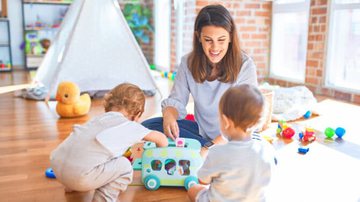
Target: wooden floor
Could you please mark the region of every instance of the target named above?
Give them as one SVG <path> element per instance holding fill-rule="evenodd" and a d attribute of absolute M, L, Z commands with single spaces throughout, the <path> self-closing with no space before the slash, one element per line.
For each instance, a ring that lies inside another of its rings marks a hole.
<path fill-rule="evenodd" d="M 103 112 L 101 104 L 101 100 L 93 100 L 90 113 L 86 116 L 80 118 L 66 119 L 59 119 L 54 109 L 56 103 L 50 102 L 48 106 L 45 102 L 28 100 L 16 97 L 14 93 L 8 93 L 4 94 L 0 94 L 0 112 L 1 116 L 0 127 L 0 201 L 35 201 L 40 202 L 57 201 L 91 201 L 93 192 L 81 193 L 76 192 L 68 194 L 64 193 L 63 186 L 55 180 L 46 178 L 44 174 L 45 170 L 50 166 L 49 157 L 50 152 L 60 143 L 66 138 L 72 129 L 73 124 L 82 124 L 91 118 Z M 140 183 L 140 174 L 137 170 L 134 177 L 134 182 L 123 195 L 120 196 L 121 201 L 188 201 L 186 191 L 182 188 L 162 188 L 155 192 L 148 191 Z M 12 73 L 0 73 L 0 87 L 5 86 L 24 83 L 28 81 L 29 77 L 26 72 L 16 72 Z M 160 96 L 147 99 L 146 112 L 142 118 L 149 117 L 160 110 Z"/>
<path fill-rule="evenodd" d="M 297 149 L 301 143 L 295 137 L 291 140 L 284 140 L 274 135 L 276 130 L 276 123 L 271 124 L 270 128 L 262 134 L 273 137 L 273 143 L 277 151 L 278 167 L 274 189 L 270 195 L 271 201 L 351 201 L 360 201 L 360 138 L 359 121 L 360 107 L 353 105 L 326 99 L 319 103 L 320 116 L 308 120 L 300 121 L 294 124 L 299 126 L 311 126 L 317 130 L 317 141 L 309 145 L 310 151 L 305 155 L 298 154 Z M 54 110 L 55 103 L 50 102 L 48 106 L 45 102 L 27 100 L 14 96 L 14 93 L 0 94 L 0 112 L 1 116 L 0 127 L 0 201 L 91 201 L 92 193 L 76 193 L 65 194 L 62 185 L 55 180 L 46 178 L 43 173 L 49 166 L 49 153 L 68 136 L 74 124 L 81 124 L 102 112 L 101 101 L 94 99 L 90 114 L 82 118 L 66 119 L 59 119 Z M 120 196 L 121 201 L 188 201 L 185 190 L 181 188 L 161 188 L 157 191 L 148 191 L 140 184 L 139 173 L 135 173 L 133 186 L 129 186 L 127 191 Z M 0 73 L 0 86 L 25 83 L 29 77 L 23 72 L 17 72 L 10 74 Z M 337 127 L 342 126 L 346 128 L 347 132 L 343 139 L 325 139 L 321 131 L 326 127 Z M 159 96 L 147 100 L 146 112 L 144 118 L 148 117 L 160 111 Z"/>

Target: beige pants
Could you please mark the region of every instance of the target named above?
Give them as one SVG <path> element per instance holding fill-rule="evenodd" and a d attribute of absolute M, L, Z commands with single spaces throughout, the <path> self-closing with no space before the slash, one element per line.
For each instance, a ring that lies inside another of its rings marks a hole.
<path fill-rule="evenodd" d="M 94 194 L 93 201 L 100 202 L 104 201 L 109 202 L 117 201 L 117 199 L 120 193 L 126 190 L 127 186 L 132 182 L 133 170 L 129 160 L 124 157 L 120 157 L 115 160 L 110 161 L 106 164 L 99 166 L 94 172 L 94 183 L 100 184 L 100 187 L 96 189 Z"/>
<path fill-rule="evenodd" d="M 68 188 L 72 190 L 79 191 L 86 191 L 95 190 L 93 201 L 100 202 L 104 201 L 109 202 L 117 201 L 117 199 L 120 193 L 126 190 L 127 186 L 132 182 L 133 170 L 131 164 L 127 158 L 121 156 L 98 166 L 94 168 L 89 172 L 75 180 L 72 180 L 70 176 L 57 175 L 57 179 L 61 182 Z"/>

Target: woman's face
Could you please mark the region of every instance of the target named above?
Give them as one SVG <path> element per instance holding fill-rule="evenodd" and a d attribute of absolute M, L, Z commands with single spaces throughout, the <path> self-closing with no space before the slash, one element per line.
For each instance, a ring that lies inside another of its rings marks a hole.
<path fill-rule="evenodd" d="M 202 28 L 200 36 L 200 42 L 202 45 L 203 50 L 208 59 L 211 63 L 216 64 L 220 62 L 222 60 L 226 53 L 228 49 L 230 41 L 230 35 L 228 31 L 221 27 L 210 25 L 212 26 L 206 26 Z"/>

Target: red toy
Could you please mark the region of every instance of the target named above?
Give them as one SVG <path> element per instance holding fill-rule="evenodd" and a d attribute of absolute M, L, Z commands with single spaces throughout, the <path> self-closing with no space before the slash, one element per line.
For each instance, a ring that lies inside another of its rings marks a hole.
<path fill-rule="evenodd" d="M 292 127 L 287 127 L 286 129 L 282 131 L 281 135 L 285 138 L 288 138 L 289 139 L 293 137 L 295 133 L 294 129 L 290 128 Z"/>
<path fill-rule="evenodd" d="M 315 133 L 313 128 L 306 128 L 305 133 L 303 139 L 303 141 L 307 141 L 311 142 L 316 140 L 316 138 Z"/>
<path fill-rule="evenodd" d="M 295 132 L 294 129 L 289 126 L 285 121 L 282 120 L 278 122 L 277 134 L 278 134 L 285 138 L 290 139 L 294 136 Z"/>
<path fill-rule="evenodd" d="M 187 114 L 187 117 L 186 115 L 185 120 L 187 120 L 195 122 L 195 118 L 193 114 Z"/>

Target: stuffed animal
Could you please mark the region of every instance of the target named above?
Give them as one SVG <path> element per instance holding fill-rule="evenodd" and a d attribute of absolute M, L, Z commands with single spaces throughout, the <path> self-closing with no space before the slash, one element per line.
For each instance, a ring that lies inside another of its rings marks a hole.
<path fill-rule="evenodd" d="M 91 104 L 91 99 L 89 95 L 90 94 L 86 94 L 80 95 L 80 90 L 78 86 L 74 83 L 72 82 L 61 82 L 58 87 L 56 97 L 57 103 L 56 110 L 59 116 L 62 117 L 67 118 L 76 117 L 84 115 L 86 115 L 89 111 Z"/>

